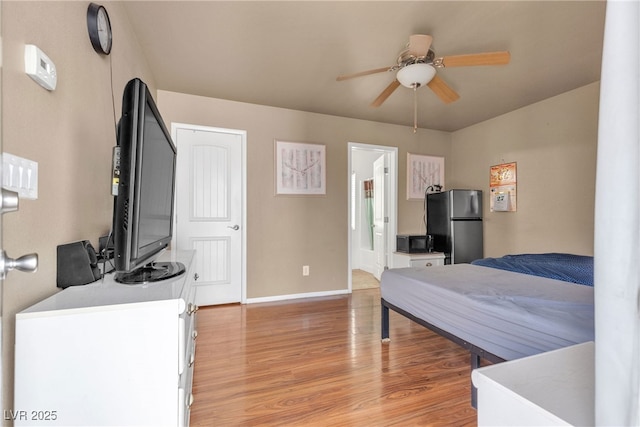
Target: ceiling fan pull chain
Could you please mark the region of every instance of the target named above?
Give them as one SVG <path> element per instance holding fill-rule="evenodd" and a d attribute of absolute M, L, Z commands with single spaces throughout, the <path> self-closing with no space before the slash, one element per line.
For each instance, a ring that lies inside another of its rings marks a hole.
<path fill-rule="evenodd" d="M 413 87 L 414 93 L 414 126 L 413 133 L 415 134 L 417 131 L 417 86 L 414 85 L 414 89 Z"/>

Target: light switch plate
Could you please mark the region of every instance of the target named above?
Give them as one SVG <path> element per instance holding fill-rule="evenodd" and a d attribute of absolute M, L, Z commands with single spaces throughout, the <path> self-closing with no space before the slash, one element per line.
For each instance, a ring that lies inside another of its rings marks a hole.
<path fill-rule="evenodd" d="M 20 198 L 34 200 L 38 198 L 38 163 L 34 161 L 26 159 L 7 153 L 2 153 L 2 187 L 9 190 L 17 192 Z"/>

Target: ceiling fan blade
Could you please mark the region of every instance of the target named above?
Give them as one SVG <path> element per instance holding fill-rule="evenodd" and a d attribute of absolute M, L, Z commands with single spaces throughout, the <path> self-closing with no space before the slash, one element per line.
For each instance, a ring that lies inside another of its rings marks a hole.
<path fill-rule="evenodd" d="M 432 36 L 428 35 L 423 35 L 418 34 L 410 36 L 408 49 L 410 54 L 416 57 L 425 57 L 428 53 L 433 40 Z"/>
<path fill-rule="evenodd" d="M 360 72 L 352 74 L 338 76 L 336 79 L 337 81 L 341 81 L 353 78 L 369 75 L 388 71 L 391 71 L 392 67 L 384 67 L 386 68 L 381 68 L 370 70 Z"/>
<path fill-rule="evenodd" d="M 400 82 L 396 79 L 387 86 L 383 91 L 371 104 L 372 107 L 379 107 L 396 89 L 400 86 Z"/>
<path fill-rule="evenodd" d="M 443 67 L 474 66 L 487 65 L 504 65 L 510 63 L 510 53 L 507 51 L 499 51 L 495 52 L 490 52 L 474 54 L 459 55 L 447 56 L 440 58 L 440 62 Z"/>
<path fill-rule="evenodd" d="M 426 85 L 446 104 L 451 103 L 459 99 L 459 95 L 442 79 L 437 75 Z"/>

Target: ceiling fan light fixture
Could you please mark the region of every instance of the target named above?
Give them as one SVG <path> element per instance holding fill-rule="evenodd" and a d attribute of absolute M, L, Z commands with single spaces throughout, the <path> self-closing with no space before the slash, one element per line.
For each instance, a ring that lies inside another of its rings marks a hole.
<path fill-rule="evenodd" d="M 408 88 L 415 88 L 423 86 L 430 82 L 436 74 L 436 70 L 432 65 L 424 63 L 414 63 L 406 66 L 397 71 L 396 79 L 404 86 Z"/>

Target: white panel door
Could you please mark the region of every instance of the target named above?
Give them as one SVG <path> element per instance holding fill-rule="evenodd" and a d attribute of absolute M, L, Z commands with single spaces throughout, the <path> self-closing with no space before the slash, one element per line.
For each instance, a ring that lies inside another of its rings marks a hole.
<path fill-rule="evenodd" d="M 387 210 L 385 195 L 385 189 L 387 185 L 386 175 L 387 167 L 386 154 L 381 156 L 374 161 L 373 170 L 373 177 L 374 181 L 373 185 L 374 201 L 374 251 L 376 260 L 375 263 L 375 271 L 374 275 L 379 281 L 383 272 L 387 264 L 386 232 Z"/>
<path fill-rule="evenodd" d="M 195 282 L 196 294 L 196 304 L 200 306 L 242 302 L 244 297 L 243 270 L 243 191 L 243 152 L 246 136 L 245 131 L 235 131 L 197 126 L 172 124 L 173 134 L 178 149 L 176 187 L 176 243 L 178 249 L 196 249 L 196 270 L 199 279 Z"/>

